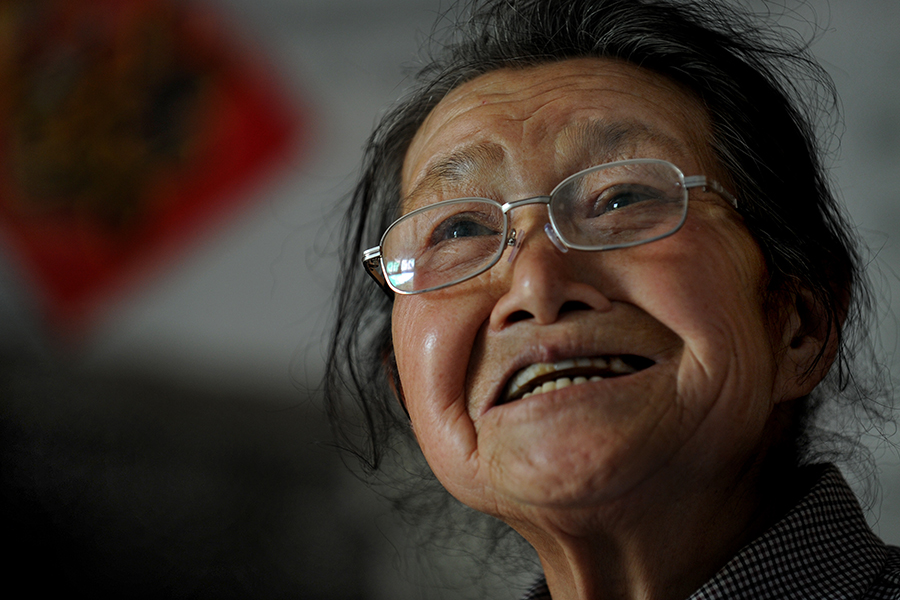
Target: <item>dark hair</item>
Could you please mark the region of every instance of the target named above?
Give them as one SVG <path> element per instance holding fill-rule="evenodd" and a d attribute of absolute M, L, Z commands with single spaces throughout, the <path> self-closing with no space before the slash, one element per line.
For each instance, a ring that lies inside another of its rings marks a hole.
<path fill-rule="evenodd" d="M 826 381 L 804 403 L 795 441 L 798 461 L 808 460 L 811 418 L 825 398 L 849 398 L 859 406 L 872 397 L 854 382 L 850 365 L 855 334 L 865 335 L 865 318 L 870 312 L 869 289 L 851 229 L 829 185 L 822 159 L 825 150 L 817 140 L 816 127 L 833 130 L 838 103 L 831 79 L 812 58 L 805 40 L 765 24 L 766 19 L 712 1 L 614 0 L 487 0 L 461 5 L 462 20 L 450 29 L 435 58 L 419 72 L 412 91 L 381 121 L 368 142 L 361 175 L 346 216 L 344 250 L 336 322 L 328 358 L 325 399 L 340 443 L 357 454 L 369 470 L 378 468 L 385 451 L 400 441 L 411 441 L 407 417 L 394 394 L 398 385 L 390 332 L 391 301 L 366 277 L 360 264 L 361 251 L 378 240 L 385 228 L 396 218 L 400 196 L 400 170 L 409 144 L 427 114 L 454 88 L 482 74 L 504 68 L 520 68 L 578 57 L 613 57 L 653 71 L 692 90 L 710 115 L 714 153 L 740 196 L 740 213 L 762 250 L 768 269 L 773 300 L 805 289 L 825 315 L 829 334 L 839 339 L 838 355 Z"/>

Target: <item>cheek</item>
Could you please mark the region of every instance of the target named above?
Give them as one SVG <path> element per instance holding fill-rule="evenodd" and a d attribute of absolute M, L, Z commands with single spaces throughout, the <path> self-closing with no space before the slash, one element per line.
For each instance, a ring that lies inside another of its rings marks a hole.
<path fill-rule="evenodd" d="M 656 299 L 653 311 L 687 342 L 705 350 L 704 354 L 714 353 L 714 349 L 730 348 L 737 353 L 743 348 L 769 346 L 770 337 L 764 310 L 764 296 L 767 279 L 765 263 L 757 244 L 743 227 L 731 222 L 711 224 L 689 219 L 682 230 L 667 245 L 665 240 L 645 247 L 654 255 L 646 257 L 648 268 L 656 271 L 656 277 L 644 277 L 636 285 L 644 287 L 642 297 Z"/>
<path fill-rule="evenodd" d="M 473 457 L 477 447 L 474 427 L 466 409 L 466 375 L 475 336 L 484 318 L 477 302 L 470 296 L 467 302 L 442 302 L 438 294 L 433 294 L 433 299 L 422 296 L 398 297 L 395 301 L 392 318 L 392 333 L 397 364 L 405 399 L 417 440 L 429 464 L 440 481 L 452 492 L 468 485 L 473 479 Z"/>
<path fill-rule="evenodd" d="M 454 394 L 463 390 L 465 369 L 479 323 L 471 302 L 443 302 L 421 296 L 399 296 L 395 301 L 392 314 L 392 329 L 393 343 L 401 379 L 409 403 L 416 404 L 425 399 L 422 394 L 429 395 L 435 390 L 447 390 Z"/>
<path fill-rule="evenodd" d="M 691 398 L 746 398 L 746 403 L 739 400 L 730 407 L 739 412 L 769 411 L 776 360 L 767 318 L 763 308 L 763 297 L 767 276 L 763 258 L 756 244 L 746 231 L 736 225 L 723 227 L 687 227 L 667 246 L 662 240 L 655 250 L 651 244 L 646 247 L 656 255 L 649 258 L 658 276 L 641 278 L 637 285 L 642 287 L 640 296 L 656 299 L 654 305 L 647 308 L 684 341 L 684 354 L 678 377 L 679 396 L 686 399 L 689 407 Z M 696 409 L 702 411 L 714 409 L 697 399 Z"/>
<path fill-rule="evenodd" d="M 447 319 L 447 313 L 434 309 L 430 304 L 414 297 L 398 297 L 395 301 L 392 317 L 392 330 L 393 344 L 400 378 L 408 408 L 412 412 L 421 413 L 427 404 L 434 404 L 432 396 L 437 394 L 437 390 L 455 391 L 451 374 L 456 366 L 455 361 L 460 354 L 446 350 L 459 345 L 460 328 L 452 326 L 452 319 Z"/>

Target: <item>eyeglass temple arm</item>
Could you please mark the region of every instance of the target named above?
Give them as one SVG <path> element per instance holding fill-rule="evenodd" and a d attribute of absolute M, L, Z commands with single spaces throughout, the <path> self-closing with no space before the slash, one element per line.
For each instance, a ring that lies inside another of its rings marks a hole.
<path fill-rule="evenodd" d="M 688 176 L 684 177 L 684 187 L 687 189 L 698 187 L 702 187 L 704 191 L 713 191 L 725 199 L 736 209 L 738 208 L 738 199 L 729 192 L 716 181 L 701 175 L 696 176 Z"/>
<path fill-rule="evenodd" d="M 394 297 L 394 293 L 385 281 L 381 267 L 381 252 L 380 247 L 374 247 L 366 250 L 363 253 L 362 263 L 368 275 L 374 279 L 379 286 L 392 301 Z"/>

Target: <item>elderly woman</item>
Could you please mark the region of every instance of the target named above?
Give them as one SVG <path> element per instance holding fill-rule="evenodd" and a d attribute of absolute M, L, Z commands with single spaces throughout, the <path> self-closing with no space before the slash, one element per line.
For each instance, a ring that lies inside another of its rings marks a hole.
<path fill-rule="evenodd" d="M 417 88 L 377 127 L 349 213 L 349 240 L 327 390 L 338 425 L 347 425 L 339 400 L 349 386 L 373 444 L 361 453 L 376 467 L 382 445 L 412 433 L 437 480 L 462 503 L 507 523 L 535 548 L 545 576 L 530 593 L 539 598 L 900 598 L 900 549 L 886 546 L 869 530 L 857 502 L 835 466 L 815 463 L 810 426 L 818 408 L 847 389 L 848 340 L 867 296 L 857 251 L 825 178 L 812 126 L 796 81 L 829 83 L 802 51 L 771 43 L 748 19 L 707 1 L 694 3 L 629 0 L 502 0 L 479 3 L 437 60 L 421 72 Z M 358 259 L 380 287 L 365 278 Z"/>

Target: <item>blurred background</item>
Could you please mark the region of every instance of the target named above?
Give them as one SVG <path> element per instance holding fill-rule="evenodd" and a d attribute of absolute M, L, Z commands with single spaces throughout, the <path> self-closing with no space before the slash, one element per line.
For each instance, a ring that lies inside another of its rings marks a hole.
<path fill-rule="evenodd" d="M 0 418 L 4 540 L 15 555 L 4 564 L 8 581 L 24 581 L 32 591 L 85 591 L 95 596 L 198 598 L 459 598 L 458 582 L 421 572 L 395 515 L 349 473 L 330 444 L 319 395 L 334 281 L 341 208 L 356 174 L 364 142 L 379 114 L 403 92 L 419 49 L 447 2 L 434 0 L 0 0 L 0 358 Z M 872 273 L 883 300 L 877 325 L 887 367 L 898 373 L 900 186 L 900 5 L 894 0 L 814 1 L 784 21 L 803 31 L 812 15 L 822 29 L 813 49 L 837 83 L 845 116 L 841 146 L 835 148 L 832 172 L 861 234 L 872 249 Z M 900 545 L 900 438 L 894 433 L 894 447 L 875 447 L 881 485 L 869 518 L 884 540 Z M 499 582 L 508 598 L 520 596 L 520 583 Z"/>

